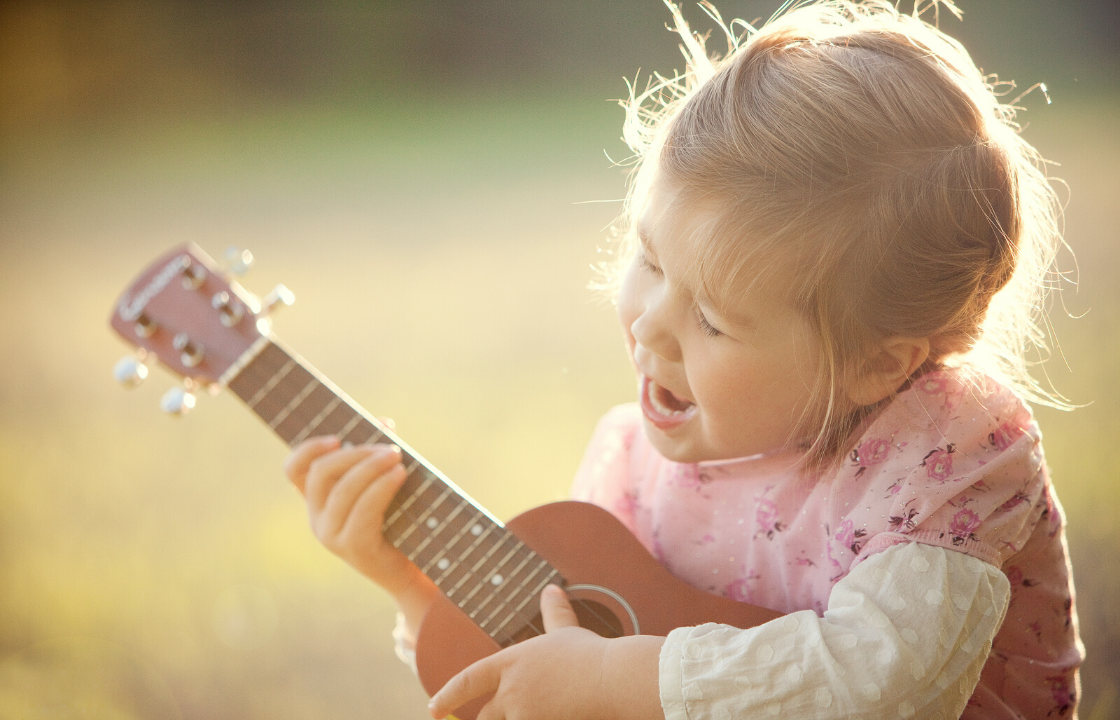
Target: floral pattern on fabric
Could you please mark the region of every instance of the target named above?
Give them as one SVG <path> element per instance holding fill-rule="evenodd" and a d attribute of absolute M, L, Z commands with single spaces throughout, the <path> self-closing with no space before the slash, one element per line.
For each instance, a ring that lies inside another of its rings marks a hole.
<path fill-rule="evenodd" d="M 1061 511 L 1049 483 L 1037 427 L 1026 404 L 992 379 L 951 368 L 924 375 L 863 424 L 861 434 L 838 468 L 821 475 L 801 471 L 794 451 L 698 464 L 677 464 L 660 457 L 645 438 L 636 405 L 616 407 L 601 420 L 574 483 L 572 496 L 610 509 L 671 572 L 701 589 L 788 613 L 809 608 L 822 615 L 833 585 L 866 557 L 900 543 L 916 541 L 968 554 L 1002 569 L 1011 581 L 1013 610 L 999 633 L 966 717 L 1000 717 L 998 706 L 1017 708 L 1026 717 L 1059 717 L 1075 706 L 1077 669 L 1083 653 L 1077 633 Z"/>

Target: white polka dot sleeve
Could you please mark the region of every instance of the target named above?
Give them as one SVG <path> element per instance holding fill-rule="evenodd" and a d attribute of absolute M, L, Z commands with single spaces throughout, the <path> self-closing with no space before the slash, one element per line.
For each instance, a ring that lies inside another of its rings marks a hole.
<path fill-rule="evenodd" d="M 796 612 L 747 631 L 716 623 L 678 629 L 669 634 L 660 656 L 660 693 L 666 720 L 718 720 L 747 717 L 815 718 L 959 718 L 975 686 L 1009 602 L 1010 586 L 1002 572 L 993 566 L 959 552 L 917 543 L 894 546 L 865 560 L 834 586 L 823 619 L 811 611 Z"/>

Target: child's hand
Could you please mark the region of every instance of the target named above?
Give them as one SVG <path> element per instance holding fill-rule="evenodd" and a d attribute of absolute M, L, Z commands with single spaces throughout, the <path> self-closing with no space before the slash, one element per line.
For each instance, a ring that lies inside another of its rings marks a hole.
<path fill-rule="evenodd" d="M 658 659 L 663 638 L 640 636 L 609 640 L 580 627 L 565 593 L 558 587 L 549 585 L 541 595 L 541 608 L 546 634 L 512 646 L 475 663 L 450 680 L 430 701 L 429 710 L 434 718 L 443 718 L 468 701 L 494 692 L 494 696 L 479 714 L 479 720 L 504 719 L 559 720 L 637 718 L 645 720 L 663 717 L 658 692 Z"/>
<path fill-rule="evenodd" d="M 398 447 L 384 444 L 341 447 L 338 437 L 329 436 L 310 439 L 297 446 L 284 463 L 285 473 L 305 497 L 313 532 L 327 548 L 395 596 L 399 595 L 413 579 L 414 567 L 401 552 L 383 539 L 381 528 L 386 508 L 406 478 Z"/>

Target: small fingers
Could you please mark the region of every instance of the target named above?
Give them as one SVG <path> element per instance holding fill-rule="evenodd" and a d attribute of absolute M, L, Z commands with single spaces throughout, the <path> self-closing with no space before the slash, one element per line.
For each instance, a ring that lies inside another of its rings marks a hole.
<path fill-rule="evenodd" d="M 344 475 L 329 494 L 324 507 L 323 516 L 329 532 L 342 535 L 347 532 L 376 530 L 379 535 L 387 507 L 407 477 L 404 468 L 400 463 L 400 452 L 393 446 L 386 447 L 385 452 L 378 452 L 358 462 Z"/>
<path fill-rule="evenodd" d="M 564 627 L 578 626 L 579 622 L 566 593 L 559 586 L 550 584 L 543 589 L 541 596 L 541 611 L 546 634 Z"/>
<path fill-rule="evenodd" d="M 339 439 L 334 436 L 321 436 L 306 440 L 295 447 L 285 460 L 283 466 L 283 470 L 290 480 L 302 493 L 305 487 L 307 475 L 312 462 L 329 452 L 338 448 L 340 444 Z"/>
<path fill-rule="evenodd" d="M 382 444 L 340 447 L 313 460 L 310 465 L 304 487 L 304 494 L 310 509 L 316 514 L 322 511 L 331 492 L 348 472 L 369 458 L 370 463 L 362 465 L 361 471 L 371 480 L 399 461 L 399 455 L 393 453 L 390 446 Z"/>
<path fill-rule="evenodd" d="M 474 663 L 447 682 L 429 701 L 428 708 L 433 718 L 442 719 L 461 706 L 474 699 L 497 691 L 501 678 L 503 653 L 497 653 Z"/>

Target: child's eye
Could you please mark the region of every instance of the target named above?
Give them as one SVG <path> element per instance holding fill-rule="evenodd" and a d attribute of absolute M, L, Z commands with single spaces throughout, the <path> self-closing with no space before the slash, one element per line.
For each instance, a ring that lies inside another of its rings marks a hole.
<path fill-rule="evenodd" d="M 723 333 L 713 326 L 711 325 L 702 312 L 698 310 L 697 312 L 698 318 L 698 323 L 701 330 L 710 337 L 716 337 L 722 335 Z"/>
<path fill-rule="evenodd" d="M 638 255 L 639 264 L 641 268 L 659 275 L 662 273 L 661 269 L 652 262 L 644 252 Z"/>

